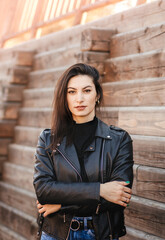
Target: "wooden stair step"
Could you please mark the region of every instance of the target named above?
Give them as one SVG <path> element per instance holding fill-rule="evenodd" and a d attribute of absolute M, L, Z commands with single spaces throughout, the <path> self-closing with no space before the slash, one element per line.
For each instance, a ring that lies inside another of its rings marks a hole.
<path fill-rule="evenodd" d="M 7 227 L 0 224 L 0 239 L 3 240 L 27 240 L 27 239 L 18 234 Z"/>
<path fill-rule="evenodd" d="M 0 183 L 0 193 L 1 191 L 0 197 L 0 201 L 3 202 L 11 207 L 13 207 L 30 215 L 36 218 L 37 216 L 36 197 L 35 193 L 33 193 L 24 189 L 20 188 L 2 181 Z"/>
<path fill-rule="evenodd" d="M 39 127 L 47 128 L 50 127 L 51 119 L 51 115 L 52 109 L 50 108 L 21 108 L 20 112 L 19 110 L 19 115 L 18 124 L 22 126 L 26 126 Z M 38 120 L 39 118 L 39 122 Z"/>
<path fill-rule="evenodd" d="M 86 29 L 82 32 L 81 43 L 81 50 L 84 51 L 94 51 L 109 52 L 110 42 L 111 39 L 114 34 L 118 31 L 105 28 L 91 27 L 87 29 Z"/>
<path fill-rule="evenodd" d="M 13 141 L 17 144 L 29 146 L 35 147 L 37 146 L 38 138 L 38 137 L 43 129 L 43 128 L 30 127 L 20 126 L 16 126 L 15 128 L 15 132 L 14 137 L 15 135 L 15 141 Z"/>
<path fill-rule="evenodd" d="M 138 164 L 155 167 L 161 168 L 165 168 L 165 163 L 164 165 L 165 159 L 165 137 L 153 136 L 135 135 L 131 135 L 132 139 L 133 139 L 134 159 L 135 163 Z"/>
<path fill-rule="evenodd" d="M 3 173 L 2 177 L 3 181 L 7 182 L 8 183 L 12 184 L 15 186 L 28 190 L 32 192 L 34 192 L 33 181 L 33 176 L 34 172 L 33 168 L 29 168 L 15 164 L 9 162 L 5 162 L 3 166 Z"/>
<path fill-rule="evenodd" d="M 137 229 L 126 226 L 128 227 L 126 227 L 127 231 L 127 235 L 123 237 L 122 236 L 122 240 L 164 240 L 164 238 L 161 238 L 154 235 L 149 234 L 146 232 L 137 230 Z"/>
<path fill-rule="evenodd" d="M 55 83 L 59 78 L 62 74 L 69 66 L 65 66 L 63 67 L 53 68 L 41 70 L 35 71 L 30 72 L 29 77 L 28 84 L 28 88 L 40 88 L 49 87 L 54 88 L 55 84 Z"/>
<path fill-rule="evenodd" d="M 23 89 L 26 87 L 23 85 L 15 85 L 11 84 L 9 85 L 3 85 L 2 88 L 2 97 L 3 101 L 7 101 L 18 102 L 22 101 L 22 95 Z"/>
<path fill-rule="evenodd" d="M 163 227 L 165 223 L 165 204 L 160 202 L 158 202 L 140 197 L 136 196 L 132 196 L 131 201 L 129 207 L 127 207 L 125 211 L 125 215 L 126 225 L 133 228 L 135 227 L 138 230 L 146 232 L 157 236 L 161 238 L 164 238 L 165 234 L 165 228 Z"/>
<path fill-rule="evenodd" d="M 13 137 L 14 133 L 14 128 L 16 124 L 16 121 L 14 120 L 0 120 L 0 137 L 8 137 L 6 138 L 11 137 Z"/>
<path fill-rule="evenodd" d="M 5 120 L 10 120 L 8 119 L 15 120 L 18 118 L 18 112 L 20 108 L 21 104 L 22 103 L 14 102 L 4 102 L 0 104 L 0 119 Z"/>
<path fill-rule="evenodd" d="M 80 46 L 78 45 L 72 45 L 74 46 L 66 47 L 68 48 L 64 47 L 59 49 L 48 51 L 43 52 L 35 55 L 34 60 L 34 66 L 33 70 L 46 69 L 58 67 L 67 65 L 71 65 L 77 62 L 77 60 L 75 55 L 79 50 L 80 52 Z"/>
<path fill-rule="evenodd" d="M 135 163 L 134 168 L 134 179 L 133 190 L 133 194 L 143 197 L 151 199 L 156 201 L 163 202 L 165 203 L 165 191 L 164 193 L 165 185 L 165 169 L 160 168 L 148 167 L 150 166 L 136 165 Z"/>
<path fill-rule="evenodd" d="M 101 108 L 101 109 L 100 113 L 98 111 L 98 115 L 100 114 L 101 117 L 107 124 L 111 125 L 116 125 L 126 130 L 131 134 L 145 135 L 150 136 L 157 136 L 164 137 L 165 135 L 165 123 L 164 119 L 165 111 L 165 107 L 160 107 L 155 107 L 115 107 L 107 107 Z"/>
<path fill-rule="evenodd" d="M 96 68 L 99 72 L 101 76 L 105 74 L 105 66 L 104 61 L 106 61 L 110 56 L 109 52 L 99 52 L 87 51 L 83 51 L 85 52 L 81 52 L 77 53 L 77 61 L 79 62 L 83 62 L 92 66 Z"/>
<path fill-rule="evenodd" d="M 7 160 L 7 156 L 1 156 L 0 154 L 0 180 L 2 177 L 3 166 L 4 162 L 8 161 Z"/>
<path fill-rule="evenodd" d="M 23 94 L 24 98 L 23 105 L 25 107 L 51 107 L 52 105 L 53 98 L 54 92 L 54 88 L 39 88 L 34 89 L 28 89 L 24 90 Z"/>
<path fill-rule="evenodd" d="M 12 141 L 12 139 L 10 138 L 0 138 L 0 155 L 7 155 L 8 151 L 8 146 Z"/>
<path fill-rule="evenodd" d="M 29 240 L 34 240 L 37 232 L 37 228 L 36 219 L 33 217 L 23 212 L 8 205 L 4 203 L 0 202 L 0 224 L 6 226 L 4 227 L 9 227 L 10 225 L 10 229 L 18 234 L 22 234 L 21 235 Z"/>
<path fill-rule="evenodd" d="M 34 166 L 34 156 L 36 148 L 22 145 L 16 144 L 14 143 L 9 145 L 8 154 L 8 160 L 9 162 L 24 166 L 31 168 Z"/>
<path fill-rule="evenodd" d="M 150 26 L 145 27 L 141 29 L 133 30 L 133 31 L 116 34 L 111 37 L 110 46 L 109 51 L 110 49 L 110 57 L 112 58 L 116 57 L 129 55 L 139 53 L 150 51 L 160 48 L 164 48 L 164 41 L 165 23 L 163 22 L 161 23 Z"/>
<path fill-rule="evenodd" d="M 0 74 L 3 76 L 5 76 L 9 78 L 11 83 L 26 84 L 28 79 L 28 75 L 31 70 L 31 67 L 26 66 L 22 66 L 14 65 L 14 62 L 12 61 L 8 61 L 10 62 L 5 62 L 1 64 L 0 69 Z"/>
<path fill-rule="evenodd" d="M 144 53 L 136 54 L 109 59 L 105 61 L 105 76 L 103 80 L 105 82 L 115 81 L 132 80 L 142 78 L 151 78 L 164 77 L 165 75 L 164 66 L 165 52 L 163 49 L 160 49 L 156 50 Z"/>
<path fill-rule="evenodd" d="M 154 106 L 159 105 L 157 106 L 165 105 L 165 77 L 160 78 L 142 79 L 123 81 L 115 82 L 103 83 L 104 99 L 104 106 Z"/>

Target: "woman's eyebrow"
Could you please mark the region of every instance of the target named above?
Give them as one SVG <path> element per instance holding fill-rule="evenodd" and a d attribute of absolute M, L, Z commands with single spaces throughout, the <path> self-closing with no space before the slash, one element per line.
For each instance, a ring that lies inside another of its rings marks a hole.
<path fill-rule="evenodd" d="M 89 87 L 92 88 L 92 86 L 90 85 L 86 86 L 82 88 L 84 89 Z M 76 90 L 78 88 L 71 87 L 67 87 L 67 89 L 71 89 L 69 88 L 74 89 Z"/>

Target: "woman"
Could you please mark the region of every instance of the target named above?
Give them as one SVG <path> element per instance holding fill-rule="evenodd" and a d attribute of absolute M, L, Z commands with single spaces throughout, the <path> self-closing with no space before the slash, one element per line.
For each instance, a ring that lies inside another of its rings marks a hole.
<path fill-rule="evenodd" d="M 99 73 L 95 68 L 85 64 L 80 63 L 72 66 L 64 72 L 58 82 L 55 90 L 51 129 L 45 129 L 40 135 L 37 147 L 34 178 L 34 185 L 38 201 L 37 203 L 38 210 L 41 215 L 39 223 L 42 240 L 87 239 L 98 240 L 117 239 L 126 234 L 124 223 L 124 209 L 129 204 L 131 196 L 131 189 L 133 178 L 133 171 L 132 140 L 127 132 L 117 127 L 107 125 L 95 116 L 96 107 L 101 103 L 103 96 L 102 89 L 99 83 Z"/>

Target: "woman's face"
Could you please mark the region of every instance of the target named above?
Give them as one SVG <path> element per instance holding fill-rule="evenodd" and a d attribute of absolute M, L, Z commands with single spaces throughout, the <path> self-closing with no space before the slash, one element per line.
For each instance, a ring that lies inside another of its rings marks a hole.
<path fill-rule="evenodd" d="M 95 115 L 95 106 L 97 99 L 97 95 L 95 87 L 93 80 L 90 76 L 86 75 L 78 75 L 71 78 L 68 83 L 67 90 L 67 101 L 70 112 L 71 111 L 73 119 L 77 123 L 82 123 L 87 122 L 93 120 L 93 119 Z"/>

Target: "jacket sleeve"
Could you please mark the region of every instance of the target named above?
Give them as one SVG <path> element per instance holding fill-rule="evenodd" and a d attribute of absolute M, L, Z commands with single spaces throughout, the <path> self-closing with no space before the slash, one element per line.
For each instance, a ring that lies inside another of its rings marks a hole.
<path fill-rule="evenodd" d="M 111 177 L 111 181 L 128 181 L 130 182 L 129 186 L 131 189 L 133 182 L 133 153 L 132 140 L 128 133 L 124 131 L 122 134 L 120 142 L 119 149 L 117 153 L 113 163 L 112 164 L 112 170 Z"/>
<path fill-rule="evenodd" d="M 128 133 L 124 131 L 123 131 L 120 142 L 119 148 L 117 152 L 116 156 L 112 164 L 112 168 L 111 177 L 110 181 L 128 181 L 131 183 L 127 186 L 131 188 L 132 188 L 133 180 L 133 151 L 132 140 Z M 100 211 L 104 211 L 113 208 L 113 209 L 118 208 L 125 208 L 121 206 L 110 202 L 102 198 L 101 199 Z"/>
<path fill-rule="evenodd" d="M 100 183 L 98 182 L 87 183 L 81 182 L 66 183 L 64 182 L 57 182 L 52 161 L 46 148 L 46 141 L 45 130 L 40 134 L 35 155 L 35 159 L 34 174 L 33 183 L 36 193 L 38 201 L 42 204 L 47 204 L 47 203 L 51 204 L 74 205 L 82 205 L 97 204 L 100 199 Z"/>

